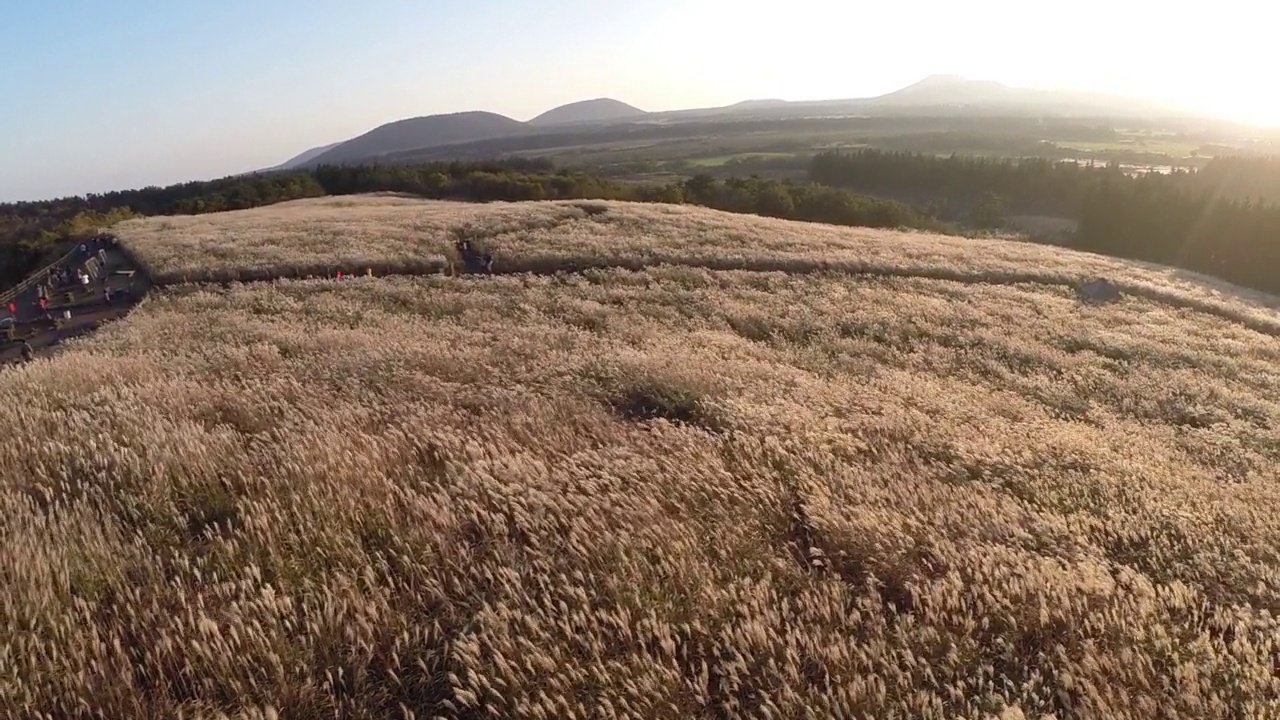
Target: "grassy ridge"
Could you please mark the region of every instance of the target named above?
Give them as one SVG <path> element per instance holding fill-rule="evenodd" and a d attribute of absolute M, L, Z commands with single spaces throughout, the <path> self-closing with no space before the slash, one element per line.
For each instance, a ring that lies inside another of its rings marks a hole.
<path fill-rule="evenodd" d="M 887 276 L 916 276 L 967 282 L 1073 284 L 1099 276 L 1110 277 L 1128 292 L 1184 308 L 1214 313 L 1274 335 L 1277 331 L 1276 298 L 1182 271 L 1034 244 L 790 222 L 684 206 L 596 201 L 470 204 L 416 200 L 402 197 L 365 195 L 300 201 L 247 211 L 195 217 L 146 218 L 121 224 L 116 231 L 158 283 L 249 281 L 280 277 L 333 276 L 337 273 L 430 274 L 449 270 L 454 238 L 465 237 L 494 254 L 496 271 L 548 273 L 594 267 L 642 268 L 668 264 L 724 270 L 780 271 L 805 273 L 834 271 Z"/>

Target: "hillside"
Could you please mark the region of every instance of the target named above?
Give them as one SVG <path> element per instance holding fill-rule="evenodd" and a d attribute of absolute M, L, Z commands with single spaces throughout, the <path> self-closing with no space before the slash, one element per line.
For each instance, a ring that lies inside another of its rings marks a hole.
<path fill-rule="evenodd" d="M 931 75 L 918 82 L 890 93 L 870 99 L 870 102 L 881 105 L 906 105 L 1001 104 L 1010 102 L 1018 95 L 1018 91 L 1014 89 L 996 82 L 970 80 L 954 75 Z"/>
<path fill-rule="evenodd" d="M 528 121 L 529 126 L 540 127 L 609 122 L 614 121 L 636 119 L 646 115 L 645 111 L 617 100 L 606 98 L 601 98 L 567 104 L 548 111 Z"/>
<path fill-rule="evenodd" d="M 271 169 L 272 170 L 284 170 L 297 168 L 306 166 L 308 162 L 316 158 L 341 144 L 342 143 L 332 143 L 327 145 L 310 149 Z"/>
<path fill-rule="evenodd" d="M 475 111 L 413 118 L 385 124 L 356 138 L 346 141 L 303 164 L 310 166 L 365 161 L 393 152 L 484 140 L 526 132 L 526 126 L 518 121 L 493 113 Z"/>
<path fill-rule="evenodd" d="M 740 215 L 693 206 L 591 201 L 473 204 L 419 200 L 390 194 L 293 201 L 251 210 L 210 215 L 144 218 L 121 223 L 115 231 L 133 248 L 158 282 L 247 280 L 374 268 L 377 274 L 434 272 L 449 265 L 454 237 L 466 237 L 492 250 L 499 269 L 542 272 L 562 267 L 644 267 L 658 263 L 741 270 L 807 272 L 824 269 L 895 275 L 924 275 L 944 279 L 1010 282 L 1020 279 L 1069 285 L 1104 275 L 1125 284 L 1129 291 L 1224 314 L 1261 327 L 1278 327 L 1280 300 L 1186 271 L 1030 243 L 976 240 L 932 234 L 825 225 Z"/>
<path fill-rule="evenodd" d="M 118 230 L 164 285 L 129 316 L 49 360 L 0 373 L 1 444 L 0 619 L 12 632 L 0 656 L 0 715 L 169 717 L 221 711 L 232 717 L 604 717 L 1219 718 L 1260 716 L 1280 695 L 1273 662 L 1280 650 L 1275 468 L 1280 460 L 1280 345 L 1270 299 L 1163 269 L 1006 241 L 832 228 L 677 207 L 595 202 L 461 205 L 383 196 L 308 200 L 244 212 L 131 221 Z M 499 259 L 496 277 L 381 277 L 388 270 L 434 273 L 455 237 L 468 237 Z M 378 262 L 377 277 L 198 285 L 182 281 L 304 273 Z M 1103 271 L 1137 292 L 1109 306 L 1080 305 L 1069 283 Z"/>
<path fill-rule="evenodd" d="M 991 81 L 973 80 L 953 75 L 932 75 L 918 82 L 890 93 L 866 100 L 859 103 L 882 110 L 893 109 L 900 111 L 919 110 L 932 107 L 962 107 L 990 112 L 1013 112 L 1023 115 L 1042 115 L 1048 117 L 1079 114 L 1124 117 L 1176 117 L 1195 114 L 1185 109 L 1154 101 L 1097 93 L 1012 87 Z"/>

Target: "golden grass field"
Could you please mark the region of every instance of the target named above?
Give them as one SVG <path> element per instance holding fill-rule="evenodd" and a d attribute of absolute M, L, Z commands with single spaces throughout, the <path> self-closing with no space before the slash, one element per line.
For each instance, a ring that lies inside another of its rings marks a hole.
<path fill-rule="evenodd" d="M 0 518 L 0 715 L 17 717 L 542 718 L 1245 718 L 1280 716 L 1280 488 L 1275 483 L 1280 450 L 1280 340 L 1256 329 L 1266 297 L 1238 298 L 1153 269 L 1008 242 L 958 240 L 766 222 L 702 211 L 614 206 L 591 221 L 560 205 L 460 207 L 374 198 L 357 201 L 351 227 L 369 246 L 342 239 L 342 208 L 331 200 L 267 211 L 134 223 L 121 234 L 156 273 L 184 273 L 202 258 L 213 270 L 339 261 L 352 254 L 411 264 L 406 248 L 445 250 L 449 227 L 467 221 L 507 263 L 674 254 L 686 260 L 715 252 L 706 234 L 725 234 L 726 257 L 804 259 L 846 242 L 847 260 L 997 273 L 1006 284 L 824 272 L 716 270 L 680 264 L 546 276 L 371 278 L 171 287 L 151 295 L 131 316 L 52 358 L 1 373 Z M 1091 273 L 1090 261 L 1174 299 L 1131 297 L 1107 307 L 1081 306 L 1053 274 Z M 1048 282 L 1015 282 L 1022 257 L 1035 257 Z M 572 235 L 519 225 L 559 214 Z M 1194 309 L 1212 300 L 1225 314 Z"/>
<path fill-rule="evenodd" d="M 338 272 L 421 273 L 448 271 L 454 239 L 463 236 L 491 249 L 499 272 L 618 267 L 637 269 L 666 264 L 728 270 L 811 272 L 824 269 L 870 274 L 931 277 L 956 281 L 1074 283 L 1104 274 L 1131 292 L 1168 302 L 1214 312 L 1254 324 L 1272 334 L 1280 334 L 1280 299 L 1179 270 L 1023 242 L 971 239 L 933 234 L 831 226 L 733 214 L 690 206 L 591 201 L 472 204 L 373 195 L 302 200 L 251 210 L 199 216 L 148 218 L 123 222 L 116 231 L 160 284 L 334 275 Z"/>

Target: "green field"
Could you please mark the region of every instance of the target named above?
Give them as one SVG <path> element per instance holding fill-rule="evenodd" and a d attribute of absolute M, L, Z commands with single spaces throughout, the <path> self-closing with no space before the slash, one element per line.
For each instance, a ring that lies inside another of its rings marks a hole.
<path fill-rule="evenodd" d="M 691 159 L 687 161 L 690 165 L 701 167 L 720 167 L 736 160 L 740 161 L 770 159 L 789 159 L 798 157 L 795 153 L 772 152 L 748 152 Z"/>
<path fill-rule="evenodd" d="M 1098 155 L 1134 153 L 1165 155 L 1172 159 L 1178 159 L 1200 155 L 1204 155 L 1201 143 L 1184 141 L 1169 138 L 1136 136 L 1136 137 L 1118 139 L 1110 142 L 1082 142 L 1060 141 L 1055 143 L 1059 148 Z"/>

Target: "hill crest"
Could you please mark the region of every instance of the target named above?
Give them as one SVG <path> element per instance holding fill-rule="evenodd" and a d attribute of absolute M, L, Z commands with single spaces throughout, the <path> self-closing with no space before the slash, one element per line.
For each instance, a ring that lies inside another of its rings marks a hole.
<path fill-rule="evenodd" d="M 500 114 L 484 111 L 467 111 L 418 117 L 387 123 L 351 140 L 346 141 L 310 160 L 306 165 L 340 164 L 346 162 L 370 160 L 393 152 L 490 139 L 526 132 L 526 124 Z"/>
<path fill-rule="evenodd" d="M 562 105 L 547 111 L 528 121 L 528 125 L 537 127 L 613 121 L 641 117 L 649 113 L 626 103 L 610 98 L 596 98 Z"/>
<path fill-rule="evenodd" d="M 971 80 L 958 75 L 946 74 L 934 74 L 898 90 L 870 99 L 870 102 L 878 104 L 924 105 L 975 104 L 1006 101 L 1019 92 L 1013 88 L 993 81 Z"/>

